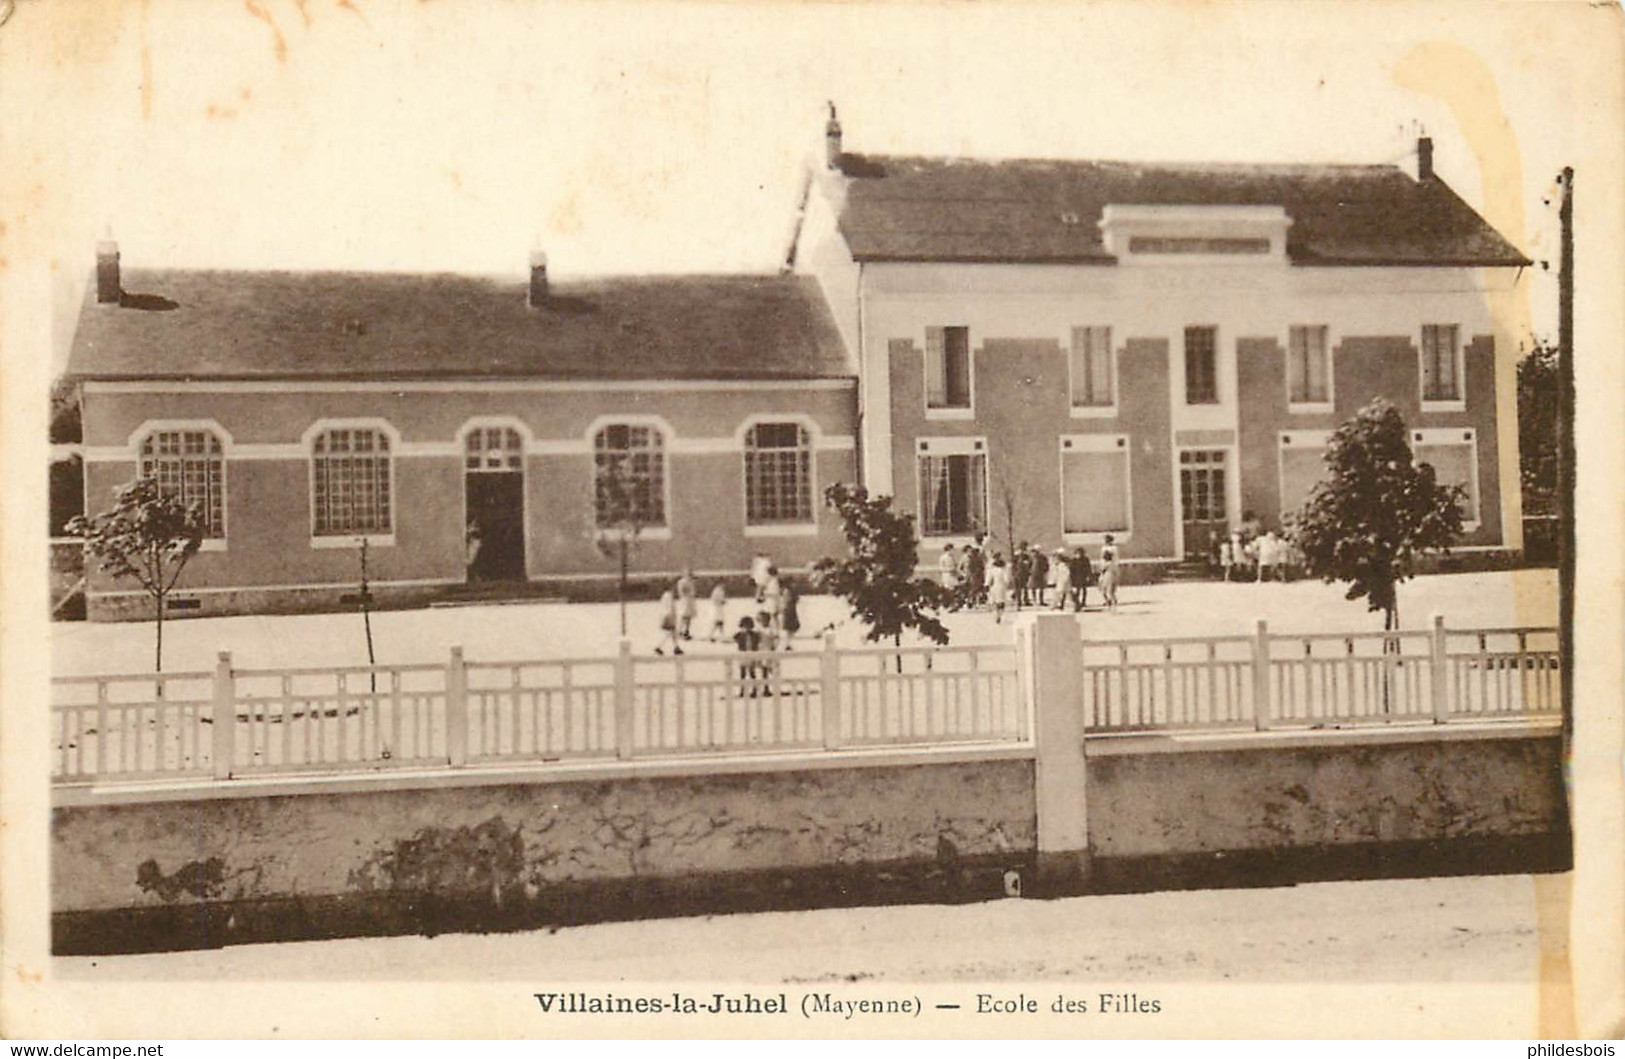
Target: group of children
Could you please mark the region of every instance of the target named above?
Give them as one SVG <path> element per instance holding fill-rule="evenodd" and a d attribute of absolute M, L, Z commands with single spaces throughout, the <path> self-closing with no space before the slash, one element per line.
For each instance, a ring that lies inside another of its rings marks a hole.
<path fill-rule="evenodd" d="M 1215 539 L 1213 561 L 1220 570 L 1224 581 L 1292 581 L 1303 564 L 1302 556 L 1289 531 L 1280 533 L 1273 529 L 1261 533 L 1258 522 L 1247 516 L 1241 527 L 1231 532 L 1229 537 Z"/>
<path fill-rule="evenodd" d="M 748 613 L 741 617 L 732 639 L 740 652 L 768 651 L 791 648 L 790 641 L 800 630 L 798 589 L 788 578 L 781 577 L 777 567 L 770 562 L 759 563 L 753 567 L 752 579 L 756 585 L 754 618 Z M 691 569 L 685 569 L 672 587 L 663 592 L 659 604 L 661 639 L 654 653 L 664 655 L 669 645 L 672 655 L 683 655 L 682 641 L 692 640 L 699 607 L 697 586 Z M 710 643 L 726 640 L 728 597 L 724 583 L 719 579 L 710 591 Z"/>
<path fill-rule="evenodd" d="M 1053 609 L 1081 611 L 1086 608 L 1089 586 L 1099 586 L 1105 606 L 1114 612 L 1118 606 L 1117 588 L 1120 576 L 1118 551 L 1113 534 L 1105 534 L 1098 571 L 1082 547 L 1054 550 L 1053 557 L 1040 546 L 1023 541 L 1016 546 L 1008 563 L 1001 552 L 988 550 L 985 534 L 980 533 L 960 550 L 948 542 L 938 562 L 941 585 L 954 595 L 954 609 L 972 609 L 991 605 L 998 623 L 1008 607 L 1046 606 L 1046 598 L 1053 589 Z"/>

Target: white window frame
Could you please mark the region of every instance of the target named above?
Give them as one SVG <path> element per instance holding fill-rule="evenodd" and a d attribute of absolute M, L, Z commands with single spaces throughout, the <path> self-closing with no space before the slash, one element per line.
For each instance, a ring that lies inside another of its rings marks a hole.
<path fill-rule="evenodd" d="M 590 524 L 598 539 L 617 540 L 619 535 L 616 529 L 597 526 L 596 485 L 597 480 L 596 435 L 607 426 L 622 425 L 652 428 L 662 435 L 662 502 L 665 518 L 664 524 L 657 526 L 646 525 L 639 528 L 637 540 L 671 540 L 675 513 L 672 503 L 672 482 L 675 470 L 674 450 L 677 439 L 675 430 L 663 417 L 643 413 L 601 414 L 590 423 L 584 434 L 588 454 L 587 508 Z"/>
<path fill-rule="evenodd" d="M 1467 381 L 1465 375 L 1465 354 L 1466 340 L 1462 325 L 1454 323 L 1424 323 L 1417 333 L 1417 376 L 1418 394 L 1421 410 L 1425 412 L 1465 412 Z M 1431 399 L 1426 396 L 1426 352 L 1425 331 L 1426 327 L 1449 327 L 1455 330 L 1454 365 L 1458 396 L 1454 398 Z"/>
<path fill-rule="evenodd" d="M 818 451 L 824 439 L 816 423 L 810 416 L 798 413 L 778 414 L 763 413 L 749 416 L 736 432 L 743 489 L 741 494 L 743 535 L 747 537 L 811 536 L 817 534 L 820 497 L 818 493 Z M 750 518 L 750 484 L 748 468 L 749 439 L 751 431 L 758 425 L 793 423 L 805 431 L 807 440 L 808 467 L 809 521 L 751 523 Z"/>
<path fill-rule="evenodd" d="M 969 325 L 962 323 L 949 324 L 934 324 L 927 328 L 921 345 L 922 383 L 922 401 L 926 420 L 970 420 L 975 418 L 976 394 L 976 368 L 977 352 Z M 953 329 L 963 329 L 966 334 L 966 352 L 968 405 L 961 407 L 957 406 L 934 408 L 930 405 L 930 374 L 929 331 L 937 328 L 944 332 L 944 364 L 946 364 L 946 332 Z"/>
<path fill-rule="evenodd" d="M 399 464 L 402 443 L 399 432 L 390 422 L 380 417 L 320 419 L 310 425 L 300 437 L 306 465 L 308 526 L 311 549 L 344 549 L 357 547 L 363 538 L 370 547 L 394 547 L 397 541 L 396 532 L 400 516 L 398 500 Z M 381 534 L 337 534 L 317 535 L 316 530 L 315 470 L 315 441 L 321 434 L 338 429 L 379 431 L 387 438 L 390 446 L 389 459 L 390 532 Z"/>
<path fill-rule="evenodd" d="M 1183 324 L 1178 333 L 1180 353 L 1180 375 L 1178 381 L 1183 406 L 1187 408 L 1212 408 L 1225 406 L 1226 398 L 1222 367 L 1222 328 L 1216 324 Z M 1213 401 L 1191 401 L 1190 396 L 1190 351 L 1187 335 L 1190 330 L 1207 330 L 1213 333 L 1212 353 L 1213 363 Z"/>
<path fill-rule="evenodd" d="M 144 421 L 129 437 L 128 443 L 138 476 L 141 472 L 142 448 L 146 440 L 154 434 L 175 431 L 203 431 L 213 434 L 220 445 L 221 473 L 221 529 L 219 537 L 204 537 L 200 544 L 199 552 L 224 552 L 228 550 L 230 515 L 230 491 L 229 482 L 233 443 L 231 435 L 214 419 L 156 419 Z"/>
<path fill-rule="evenodd" d="M 1085 434 L 1081 435 L 1062 435 L 1058 441 L 1058 482 L 1061 511 L 1062 543 L 1069 545 L 1101 545 L 1109 533 L 1116 543 L 1126 543 L 1132 540 L 1134 523 L 1133 498 L 1132 442 L 1128 434 Z M 1069 532 L 1065 530 L 1065 455 L 1070 452 L 1122 452 L 1124 457 L 1124 476 L 1126 527 L 1120 530 Z"/>
<path fill-rule="evenodd" d="M 1482 477 L 1480 471 L 1477 433 L 1475 428 L 1468 427 L 1414 428 L 1410 433 L 1413 463 L 1429 462 L 1418 458 L 1416 450 L 1419 446 L 1440 447 L 1465 447 L 1469 449 L 1469 462 L 1472 488 L 1471 493 L 1472 509 L 1470 518 L 1463 514 L 1463 533 L 1476 532 L 1482 525 L 1483 498 L 1481 492 Z"/>
<path fill-rule="evenodd" d="M 1120 384 L 1119 359 L 1113 329 L 1110 325 L 1079 325 L 1071 329 L 1063 344 L 1066 352 L 1069 414 L 1073 418 L 1113 418 L 1119 414 Z M 1110 374 L 1110 401 L 1103 404 L 1075 404 L 1076 382 L 1077 341 L 1080 333 L 1091 330 L 1103 330 L 1106 336 L 1108 370 Z"/>
<path fill-rule="evenodd" d="M 456 434 L 457 454 L 460 468 L 467 473 L 467 441 L 473 431 L 496 427 L 514 430 L 520 439 L 521 471 L 528 471 L 527 465 L 534 448 L 534 438 L 531 429 L 522 419 L 513 416 L 483 415 L 471 417 L 463 422 Z"/>
<path fill-rule="evenodd" d="M 529 470 L 529 463 L 535 447 L 534 436 L 528 424 L 517 416 L 472 416 L 464 422 L 457 432 L 458 465 L 460 470 L 461 525 L 466 528 L 469 522 L 467 476 L 470 472 L 467 466 L 467 441 L 473 431 L 493 427 L 511 429 L 517 433 L 520 441 L 521 507 L 521 542 L 524 553 L 524 567 L 526 578 L 530 579 L 530 539 L 529 496 L 531 481 Z"/>
<path fill-rule="evenodd" d="M 1294 324 L 1289 327 L 1284 344 L 1285 368 L 1283 383 L 1286 388 L 1287 407 L 1290 414 L 1320 414 L 1333 412 L 1335 408 L 1334 338 L 1330 324 Z M 1325 332 L 1324 371 L 1326 396 L 1322 401 L 1299 401 L 1294 399 L 1291 386 L 1292 366 L 1292 333 L 1299 330 L 1308 330 L 1317 328 Z"/>
<path fill-rule="evenodd" d="M 980 456 L 984 459 L 982 529 L 989 538 L 992 534 L 990 519 L 991 512 L 992 466 L 988 441 L 986 436 L 916 437 L 913 454 L 916 501 L 916 523 L 923 544 L 940 549 L 948 543 L 959 545 L 970 543 L 974 540 L 974 533 L 927 534 L 926 529 L 924 483 L 919 466 L 921 458 L 959 455 Z"/>

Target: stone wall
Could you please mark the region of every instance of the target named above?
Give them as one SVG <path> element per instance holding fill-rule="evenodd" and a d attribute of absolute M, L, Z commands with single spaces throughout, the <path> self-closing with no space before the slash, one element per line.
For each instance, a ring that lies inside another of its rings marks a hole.
<path fill-rule="evenodd" d="M 52 870 L 57 951 L 98 951 L 199 946 L 257 939 L 464 928 L 489 929 L 704 909 L 842 903 L 931 892 L 943 900 L 967 900 L 997 893 L 1004 870 L 1025 866 L 1036 841 L 1030 760 L 688 776 L 206 799 L 123 805 L 58 807 L 54 813 Z"/>

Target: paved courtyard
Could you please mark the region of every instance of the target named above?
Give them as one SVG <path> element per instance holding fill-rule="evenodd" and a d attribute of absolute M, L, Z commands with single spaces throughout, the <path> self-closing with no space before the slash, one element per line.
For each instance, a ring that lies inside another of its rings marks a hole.
<path fill-rule="evenodd" d="M 376 656 L 381 665 L 443 660 L 453 645 L 462 645 L 471 661 L 596 657 L 614 653 L 619 635 L 618 609 L 614 604 L 519 603 L 442 607 L 375 613 L 371 619 Z M 1377 631 L 1382 620 L 1362 603 L 1345 601 L 1342 586 L 1301 581 L 1288 584 L 1182 583 L 1123 587 L 1117 614 L 1092 609 L 1081 619 L 1085 635 L 1103 638 L 1247 634 L 1260 617 L 1278 632 Z M 164 653 L 166 671 L 212 669 L 217 651 L 229 650 L 239 668 L 366 664 L 363 620 L 358 613 L 185 619 L 165 622 Z M 1422 629 L 1437 612 L 1453 627 L 1557 624 L 1555 570 L 1535 570 L 1419 577 L 1399 588 L 1402 626 Z M 153 623 L 79 623 L 53 624 L 53 668 L 59 675 L 151 671 Z M 837 598 L 809 595 L 801 605 L 803 630 L 793 649 L 813 650 L 818 633 L 832 625 L 842 646 L 862 644 L 864 631 Z M 989 612 L 949 614 L 946 619 L 954 644 L 997 643 L 1010 636 L 1010 617 L 1000 626 Z M 651 652 L 660 640 L 658 605 L 651 598 L 628 605 L 628 629 L 636 652 Z M 731 599 L 726 620 L 730 631 L 751 604 Z M 696 642 L 688 649 L 703 653 L 730 651 L 733 645 Z M 708 628 L 710 606 L 702 600 L 697 629 Z"/>

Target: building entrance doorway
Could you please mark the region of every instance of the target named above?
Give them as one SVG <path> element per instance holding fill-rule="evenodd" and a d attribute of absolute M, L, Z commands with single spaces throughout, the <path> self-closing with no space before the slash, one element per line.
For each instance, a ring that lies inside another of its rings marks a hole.
<path fill-rule="evenodd" d="M 1180 451 L 1180 496 L 1183 533 L 1183 559 L 1207 558 L 1214 552 L 1216 543 L 1228 534 L 1227 513 L 1227 450 L 1188 449 Z"/>
<path fill-rule="evenodd" d="M 504 427 L 482 427 L 469 430 L 465 444 L 465 501 L 467 524 L 467 575 L 470 582 L 512 581 L 525 580 L 525 539 L 523 445 L 517 431 Z"/>

